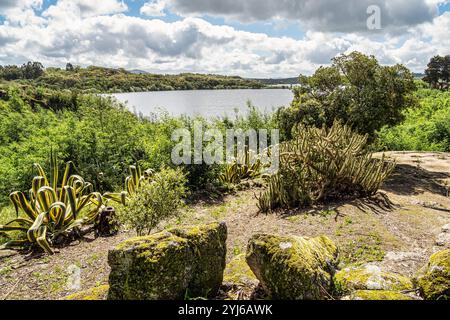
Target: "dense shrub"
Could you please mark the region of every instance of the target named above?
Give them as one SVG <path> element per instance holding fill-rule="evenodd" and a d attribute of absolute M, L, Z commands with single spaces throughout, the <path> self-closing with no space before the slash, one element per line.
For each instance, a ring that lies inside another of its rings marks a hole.
<path fill-rule="evenodd" d="M 186 179 L 183 173 L 180 169 L 175 170 L 171 169 L 162 169 L 160 172 L 156 173 L 147 181 L 143 181 L 139 189 L 131 195 L 126 205 L 119 212 L 118 219 L 124 224 L 130 226 L 135 229 L 138 235 L 148 234 L 163 220 L 177 215 L 179 209 L 183 204 L 182 198 L 185 197 L 186 189 L 185 187 Z"/>
<path fill-rule="evenodd" d="M 369 57 L 357 52 L 347 55 L 343 55 L 334 59 L 331 67 L 321 67 L 310 77 L 300 76 L 300 86 L 295 89 L 295 99 L 289 108 L 280 110 L 278 114 L 279 124 L 283 137 L 288 140 L 292 137 L 292 128 L 295 128 L 297 123 L 322 127 L 322 125 L 330 127 L 336 119 L 347 124 L 355 131 L 361 134 L 368 134 L 371 140 L 374 136 L 375 132 L 386 125 L 392 126 L 400 123 L 403 119 L 402 111 L 416 104 L 412 94 L 415 89 L 414 78 L 411 72 L 405 67 L 401 65 L 389 66 L 381 66 L 373 56 Z"/>
<path fill-rule="evenodd" d="M 424 89 L 417 92 L 417 96 L 420 100 L 420 107 L 405 111 L 405 121 L 397 126 L 391 128 L 387 127 L 383 128 L 378 134 L 377 146 L 380 150 L 417 151 L 439 151 L 450 152 L 450 92 L 442 92 L 435 90 Z"/>
<path fill-rule="evenodd" d="M 382 160 L 373 159 L 371 153 L 367 151 L 367 136 L 362 136 L 352 132 L 348 126 L 344 126 L 336 121 L 329 130 L 325 127 L 321 129 L 299 125 L 294 132 L 294 140 L 280 144 L 280 168 L 277 174 L 268 177 L 268 190 L 262 193 L 259 199 L 259 208 L 263 213 L 281 207 L 289 208 L 308 205 L 343 198 L 352 198 L 372 195 L 377 192 L 381 185 L 393 170 L 395 164 L 387 163 Z"/>

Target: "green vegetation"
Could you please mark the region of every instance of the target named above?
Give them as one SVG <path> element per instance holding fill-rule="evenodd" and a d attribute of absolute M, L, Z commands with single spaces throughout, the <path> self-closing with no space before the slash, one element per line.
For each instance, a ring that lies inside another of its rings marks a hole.
<path fill-rule="evenodd" d="M 29 80 L 36 79 L 43 75 L 45 71 L 43 65 L 38 62 L 29 62 L 20 66 L 12 65 L 4 66 L 0 66 L 0 78 L 9 81 L 14 80 L 25 79 Z"/>
<path fill-rule="evenodd" d="M 224 133 L 228 129 L 280 129 L 282 134 L 281 155 L 281 171 L 268 179 L 268 190 L 262 193 L 258 203 L 263 212 L 280 207 L 297 207 L 344 198 L 367 196 L 375 193 L 392 169 L 392 165 L 372 158 L 369 153 L 374 150 L 411 150 L 450 151 L 450 93 L 427 88 L 424 81 L 414 81 L 413 75 L 403 66 L 384 67 L 374 58 L 356 52 L 335 58 L 330 67 L 318 69 L 312 77 L 300 77 L 301 87 L 295 88 L 295 98 L 291 106 L 280 110 L 273 115 L 263 114 L 249 104 L 249 115 L 244 117 L 209 119 L 174 118 L 162 113 L 150 119 L 135 115 L 115 100 L 89 93 L 152 90 L 246 88 L 262 88 L 263 84 L 242 78 L 192 74 L 174 75 L 135 74 L 124 70 L 90 67 L 85 69 L 70 65 L 64 70 L 52 68 L 44 69 L 40 63 L 29 63 L 22 66 L 0 67 L 0 152 L 0 223 L 6 232 L 0 232 L 0 244 L 19 239 L 23 243 L 38 243 L 50 252 L 53 241 L 58 243 L 61 234 L 71 237 L 76 232 L 82 217 L 88 225 L 98 212 L 93 212 L 100 204 L 100 193 L 105 204 L 112 200 L 119 203 L 132 203 L 122 211 L 123 222 L 129 223 L 140 232 L 151 230 L 159 219 L 155 219 L 154 213 L 167 204 L 163 190 L 168 186 L 154 181 L 155 175 L 178 176 L 190 191 L 214 191 L 260 176 L 262 167 L 259 160 L 253 165 L 247 152 L 244 164 L 212 165 L 182 165 L 176 168 L 171 160 L 171 152 L 176 143 L 170 137 L 176 129 L 187 128 L 192 134 L 195 120 L 202 122 L 204 130 L 215 128 Z M 68 162 L 72 163 L 73 183 L 86 185 L 83 195 L 88 198 L 81 208 L 72 207 L 67 195 L 63 195 L 64 182 L 34 178 L 33 163 L 41 163 L 40 172 L 50 172 Z M 52 207 L 56 221 L 62 216 L 72 217 L 60 225 L 51 219 L 39 219 Z M 18 220 L 8 197 L 13 192 L 12 199 L 22 213 Z M 147 212 L 137 210 L 145 199 L 151 209 Z M 53 152 L 59 163 L 48 162 L 48 155 Z M 34 208 L 34 198 L 48 201 Z M 383 255 L 383 251 L 375 250 L 372 255 L 377 259 Z M 138 226 L 133 219 L 143 220 L 147 226 Z M 184 189 L 173 197 L 177 200 L 186 193 Z M 28 196 L 31 180 L 36 190 Z M 440 79 L 445 76 L 445 68 L 440 67 Z M 219 210 L 213 214 L 219 218 L 223 213 Z M 28 205 L 35 211 L 29 216 Z M 139 167 L 149 169 L 141 174 Z"/>
<path fill-rule="evenodd" d="M 402 301 L 417 300 L 410 296 L 403 294 L 399 292 L 392 291 L 376 290 L 360 290 L 353 292 L 350 296 L 345 299 L 348 300 L 355 300 L 378 301 L 382 301 L 384 300 L 395 301 L 397 300 Z"/>
<path fill-rule="evenodd" d="M 68 64 L 65 70 L 57 68 L 49 68 L 45 69 L 40 62 L 30 62 L 21 67 L 15 66 L 0 66 L 0 78 L 9 81 L 18 81 L 23 84 L 39 86 L 56 90 L 63 90 L 67 89 L 93 93 L 107 93 L 153 91 L 188 90 L 208 89 L 244 89 L 248 88 L 257 89 L 264 88 L 266 85 L 258 81 L 229 76 L 194 74 L 190 73 L 175 75 L 166 75 L 139 73 L 130 72 L 123 69 L 115 69 L 92 66 L 86 68 L 76 67 Z"/>
<path fill-rule="evenodd" d="M 376 290 L 401 291 L 406 291 L 413 290 L 413 284 L 409 278 L 396 274 L 383 271 L 378 266 L 368 265 L 360 267 L 351 267 L 338 271 L 334 276 L 334 284 L 336 293 L 343 295 L 351 293 L 357 290 Z"/>
<path fill-rule="evenodd" d="M 361 134 L 368 134 L 372 140 L 376 131 L 387 125 L 391 126 L 400 123 L 403 119 L 402 111 L 415 105 L 415 101 L 412 94 L 415 89 L 414 76 L 407 68 L 401 65 L 389 66 L 381 66 L 373 56 L 369 57 L 358 52 L 354 52 L 348 55 L 343 55 L 334 59 L 331 67 L 321 67 L 310 77 L 300 76 L 300 86 L 295 89 L 295 98 L 290 107 L 279 111 L 279 119 L 282 136 L 286 139 L 292 139 L 292 130 L 299 123 L 320 127 L 324 126 L 331 127 L 336 119 L 348 125 L 355 131 Z"/>
<path fill-rule="evenodd" d="M 260 194 L 258 207 L 264 213 L 280 207 L 289 208 L 309 206 L 309 205 L 335 199 L 368 196 L 375 194 L 395 167 L 393 163 L 385 163 L 384 159 L 380 160 L 373 159 L 371 154 L 367 149 L 367 136 L 362 136 L 355 133 L 347 126 L 343 126 L 339 122 L 335 122 L 331 128 L 318 129 L 301 125 L 294 131 L 294 140 L 280 144 L 280 168 L 278 172 L 268 178 L 268 190 Z"/>
<path fill-rule="evenodd" d="M 239 156 L 231 163 L 225 165 L 224 172 L 219 176 L 219 180 L 223 183 L 236 184 L 240 183 L 243 180 L 256 178 L 260 176 L 263 166 L 258 156 L 254 154 L 249 150 L 246 150 L 245 154 Z"/>
<path fill-rule="evenodd" d="M 410 108 L 404 112 L 405 121 L 397 126 L 391 127 L 384 127 L 378 134 L 377 147 L 382 150 L 411 151 L 411 150 L 422 151 L 437 151 L 450 152 L 450 91 L 442 92 L 437 90 L 427 89 L 421 89 L 415 94 L 420 102 L 420 107 L 416 108 Z"/>
<path fill-rule="evenodd" d="M 14 192 L 9 196 L 16 210 L 17 218 L 5 224 L 0 226 L 0 232 L 19 231 L 26 233 L 27 239 L 8 242 L 4 247 L 22 247 L 27 244 L 38 244 L 46 253 L 53 254 L 51 246 L 74 233 L 79 233 L 80 226 L 92 224 L 95 220 L 102 205 L 102 198 L 100 194 L 92 191 L 92 185 L 79 176 L 75 175 L 70 176 L 71 163 L 67 164 L 64 172 L 61 178 L 55 159 L 52 163 L 52 174 L 48 177 L 40 165 L 35 165 L 39 175 L 33 179 L 28 199 L 24 192 Z"/>
<path fill-rule="evenodd" d="M 420 289 L 422 296 L 427 300 L 450 300 L 450 250 L 449 249 L 435 253 L 430 258 L 427 265 L 422 269 L 414 280 Z"/>
<path fill-rule="evenodd" d="M 97 287 L 96 287 L 67 296 L 64 300 L 86 301 L 91 301 L 106 300 L 109 289 L 109 285 L 102 285 Z"/>
<path fill-rule="evenodd" d="M 426 76 L 422 79 L 426 82 L 429 83 L 432 88 L 444 90 L 448 90 L 450 87 L 450 55 L 445 56 L 436 56 L 431 59 L 429 63 L 425 72 Z"/>
<path fill-rule="evenodd" d="M 5 93 L 0 99 L 0 205 L 5 204 L 10 193 L 17 190 L 26 191 L 33 176 L 32 163 L 40 163 L 44 169 L 49 170 L 48 156 L 53 149 L 61 163 L 72 161 L 74 165 L 74 172 L 92 183 L 95 190 L 101 193 L 121 191 L 130 165 L 138 164 L 143 168 L 158 170 L 163 166 L 172 167 L 171 152 L 176 143 L 171 140 L 172 132 L 179 128 L 193 129 L 194 120 L 203 121 L 205 130 L 214 127 L 223 131 L 234 128 L 264 128 L 269 129 L 275 126 L 272 117 L 259 113 L 252 106 L 249 118 L 238 117 L 234 119 L 199 119 L 173 118 L 163 114 L 153 119 L 143 119 L 126 110 L 124 106 L 110 99 L 92 95 L 84 95 L 71 92 L 9 85 L 3 87 Z M 187 165 L 184 169 L 189 181 L 188 186 L 193 189 L 204 189 L 206 184 L 217 181 L 218 176 L 222 173 L 221 166 Z M 57 108 L 58 103 L 48 103 L 48 101 L 62 101 Z M 37 104 L 39 94 L 43 97 Z"/>
<path fill-rule="evenodd" d="M 386 254 L 382 247 L 382 242 L 381 238 L 377 233 L 373 233 L 366 236 L 362 236 L 353 241 L 348 243 L 341 248 L 341 260 L 344 265 L 349 265 L 354 264 L 359 265 L 364 263 L 371 262 L 382 261 Z"/>
<path fill-rule="evenodd" d="M 183 204 L 182 198 L 185 198 L 186 188 L 185 190 L 186 178 L 180 169 L 175 170 L 171 169 L 163 169 L 147 179 L 141 180 L 138 190 L 133 191 L 118 217 L 121 222 L 134 228 L 138 235 L 150 234 L 153 229 L 163 220 L 177 215 L 178 210 Z"/>

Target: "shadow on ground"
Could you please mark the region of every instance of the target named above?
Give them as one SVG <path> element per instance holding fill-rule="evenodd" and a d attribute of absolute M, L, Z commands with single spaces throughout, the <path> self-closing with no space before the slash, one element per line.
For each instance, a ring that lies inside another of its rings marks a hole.
<path fill-rule="evenodd" d="M 427 192 L 438 194 L 442 196 L 446 196 L 448 191 L 448 187 L 444 186 L 443 181 L 450 178 L 450 172 L 436 172 L 428 171 L 420 167 L 404 164 L 398 164 L 394 172 L 384 185 L 383 190 L 399 195 L 418 195 Z"/>

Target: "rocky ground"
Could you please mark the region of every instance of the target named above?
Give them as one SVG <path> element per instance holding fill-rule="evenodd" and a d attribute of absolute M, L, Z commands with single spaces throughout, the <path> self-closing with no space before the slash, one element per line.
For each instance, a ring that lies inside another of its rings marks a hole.
<path fill-rule="evenodd" d="M 372 198 L 331 204 L 306 210 L 281 211 L 268 215 L 258 213 L 255 196 L 261 190 L 255 187 L 213 200 L 200 202 L 187 208 L 179 218 L 162 227 L 217 221 L 225 221 L 228 227 L 227 254 L 228 263 L 245 252 L 248 241 L 255 233 L 266 233 L 312 237 L 326 234 L 340 246 L 342 265 L 368 263 L 387 271 L 411 277 L 422 267 L 433 253 L 450 247 L 450 154 L 440 153 L 395 153 L 388 153 L 388 157 L 397 160 L 398 166 L 393 176 L 387 181 L 378 195 Z M 109 271 L 107 260 L 108 249 L 134 235 L 132 231 L 123 231 L 115 237 L 94 239 L 92 235 L 63 249 L 53 256 L 39 256 L 8 251 L 0 252 L 0 299 L 59 299 L 71 294 L 107 283 Z M 81 268 L 81 288 L 70 287 L 74 265 Z M 233 297 L 249 298 L 244 288 L 231 288 L 239 293 Z M 224 291 L 224 299 L 229 297 Z"/>

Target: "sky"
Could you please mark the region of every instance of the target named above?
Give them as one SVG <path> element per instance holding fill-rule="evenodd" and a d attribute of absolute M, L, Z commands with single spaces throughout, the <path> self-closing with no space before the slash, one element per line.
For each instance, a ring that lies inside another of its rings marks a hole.
<path fill-rule="evenodd" d="M 450 54 L 450 0 L 98 0 L 0 0 L 0 65 L 21 64 L 28 61 L 40 61 L 47 67 L 64 67 L 66 63 L 84 66 L 93 65 L 124 68 L 130 70 L 136 69 L 156 73 L 176 73 L 185 72 L 210 73 L 258 78 L 296 77 L 300 74 L 312 74 L 319 66 L 328 65 L 333 57 L 356 50 L 376 56 L 381 63 L 387 65 L 402 63 L 413 71 L 421 73 L 432 56 Z"/>

